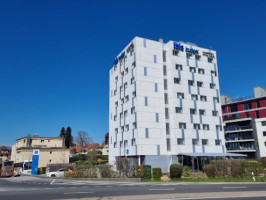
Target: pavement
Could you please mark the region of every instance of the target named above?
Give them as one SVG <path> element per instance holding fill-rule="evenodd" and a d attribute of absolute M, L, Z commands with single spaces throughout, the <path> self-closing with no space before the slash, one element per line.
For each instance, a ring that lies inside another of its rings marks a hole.
<path fill-rule="evenodd" d="M 164 200 L 173 199 L 177 200 L 186 199 L 241 199 L 245 200 L 254 199 L 266 199 L 266 183 L 171 183 L 167 182 L 149 183 L 125 182 L 102 182 L 76 179 L 76 180 L 45 178 L 26 176 L 22 176 L 20 177 L 0 178 L 0 200 L 19 200 L 23 199 L 30 200 L 64 200 L 76 199 L 99 200 L 137 200 L 156 199 Z"/>

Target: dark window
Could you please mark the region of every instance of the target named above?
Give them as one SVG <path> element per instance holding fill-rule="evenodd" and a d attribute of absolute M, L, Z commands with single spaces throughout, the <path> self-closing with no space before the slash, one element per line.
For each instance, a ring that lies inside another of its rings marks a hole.
<path fill-rule="evenodd" d="M 180 84 L 180 79 L 178 78 L 174 78 L 174 83 L 176 84 Z"/>
<path fill-rule="evenodd" d="M 166 76 L 167 76 L 167 69 L 166 65 L 163 65 L 163 75 Z"/>
<path fill-rule="evenodd" d="M 263 136 L 266 136 L 266 131 L 264 131 L 263 134 Z"/>
<path fill-rule="evenodd" d="M 256 113 L 256 118 L 260 118 L 259 111 L 255 111 Z"/>
<path fill-rule="evenodd" d="M 249 117 L 249 112 L 246 112 L 246 117 L 249 118 L 250 116 Z"/>
<path fill-rule="evenodd" d="M 244 103 L 244 109 L 247 110 L 252 109 L 251 102 L 246 102 L 248 103 Z"/>
<path fill-rule="evenodd" d="M 231 105 L 231 112 L 237 112 L 238 110 L 238 109 L 237 105 Z"/>
<path fill-rule="evenodd" d="M 166 62 L 166 51 L 163 51 L 163 62 Z"/>
<path fill-rule="evenodd" d="M 257 101 L 257 108 L 260 108 L 260 101 Z"/>

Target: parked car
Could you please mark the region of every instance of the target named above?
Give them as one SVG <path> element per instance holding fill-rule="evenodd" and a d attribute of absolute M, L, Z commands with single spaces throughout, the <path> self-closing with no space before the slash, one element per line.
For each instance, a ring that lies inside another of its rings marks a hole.
<path fill-rule="evenodd" d="M 48 177 L 64 177 L 65 173 L 67 170 L 63 169 L 58 169 L 60 170 L 57 170 L 53 172 L 47 172 L 46 175 Z"/>

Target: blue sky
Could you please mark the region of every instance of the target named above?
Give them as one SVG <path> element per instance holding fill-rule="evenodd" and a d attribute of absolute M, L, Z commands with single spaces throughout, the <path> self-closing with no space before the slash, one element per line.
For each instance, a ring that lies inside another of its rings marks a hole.
<path fill-rule="evenodd" d="M 132 1 L 77 1 L 59 0 L 53 1 L 1 0 L 0 5 L 0 137 L 0 144 L 13 144 L 17 138 L 22 137 L 29 133 L 38 133 L 42 136 L 58 136 L 61 128 L 71 126 L 74 137 L 79 130 L 85 130 L 96 142 L 102 142 L 105 134 L 108 130 L 108 102 L 109 70 L 112 66 L 114 57 L 136 36 L 144 37 L 156 40 L 163 38 L 165 42 L 169 40 L 193 42 L 200 46 L 217 50 L 221 93 L 239 97 L 252 95 L 254 86 L 266 86 L 265 72 L 266 22 L 266 1 L 251 0 L 247 1 L 220 1 L 216 0 L 204 1 L 179 1 L 175 0 L 149 1 L 138 0 Z"/>

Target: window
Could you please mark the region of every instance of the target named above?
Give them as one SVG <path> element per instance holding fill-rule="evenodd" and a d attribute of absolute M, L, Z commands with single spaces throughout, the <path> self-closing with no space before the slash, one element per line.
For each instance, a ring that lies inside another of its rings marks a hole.
<path fill-rule="evenodd" d="M 125 131 L 128 131 L 129 129 L 129 125 L 126 125 L 125 127 Z"/>
<path fill-rule="evenodd" d="M 117 95 L 117 90 L 114 90 L 114 96 Z"/>
<path fill-rule="evenodd" d="M 264 143 L 266 147 L 266 142 L 264 142 Z"/>
<path fill-rule="evenodd" d="M 212 115 L 214 116 L 218 116 L 218 111 L 212 111 Z"/>
<path fill-rule="evenodd" d="M 174 83 L 176 84 L 180 84 L 180 79 L 178 78 L 174 78 Z"/>
<path fill-rule="evenodd" d="M 202 109 L 200 109 L 199 112 L 200 115 L 206 115 L 206 111 Z"/>
<path fill-rule="evenodd" d="M 41 143 L 44 143 L 44 140 L 41 140 Z"/>
<path fill-rule="evenodd" d="M 198 60 L 200 60 L 201 56 L 199 55 L 195 55 L 195 59 Z"/>
<path fill-rule="evenodd" d="M 135 122 L 133 122 L 133 128 L 136 129 L 137 127 L 137 123 Z"/>
<path fill-rule="evenodd" d="M 163 51 L 163 62 L 166 62 L 166 51 Z"/>
<path fill-rule="evenodd" d="M 124 87 L 126 90 L 127 86 L 127 83 L 128 82 L 124 83 Z"/>
<path fill-rule="evenodd" d="M 196 130 L 200 130 L 200 124 L 193 124 L 193 128 Z"/>
<path fill-rule="evenodd" d="M 166 123 L 166 134 L 169 135 L 170 133 L 170 127 L 169 123 Z"/>
<path fill-rule="evenodd" d="M 203 87 L 203 82 L 197 81 L 197 86 L 199 87 Z"/>
<path fill-rule="evenodd" d="M 213 71 L 212 69 L 211 74 L 213 76 L 217 76 L 217 75 L 216 71 Z"/>
<path fill-rule="evenodd" d="M 182 129 L 186 129 L 186 123 L 179 123 L 179 128 Z"/>
<path fill-rule="evenodd" d="M 157 63 L 157 58 L 155 54 L 154 57 L 154 63 Z"/>
<path fill-rule="evenodd" d="M 158 92 L 158 85 L 159 84 L 155 83 L 155 92 Z"/>
<path fill-rule="evenodd" d="M 114 115 L 114 121 L 118 120 L 117 119 L 117 115 Z"/>
<path fill-rule="evenodd" d="M 128 94 L 125 98 L 125 102 L 129 101 L 129 96 Z"/>
<path fill-rule="evenodd" d="M 180 99 L 184 99 L 184 93 L 177 93 L 177 98 Z"/>
<path fill-rule="evenodd" d="M 123 86 L 120 86 L 120 91 L 123 91 Z"/>
<path fill-rule="evenodd" d="M 222 127 L 220 125 L 216 125 L 216 130 L 219 131 L 219 130 L 222 131 Z"/>
<path fill-rule="evenodd" d="M 207 97 L 202 95 L 200 95 L 200 99 L 201 101 L 205 101 L 206 102 L 207 101 Z"/>
<path fill-rule="evenodd" d="M 167 79 L 164 79 L 164 90 L 167 90 Z"/>
<path fill-rule="evenodd" d="M 262 121 L 261 124 L 262 126 L 266 126 L 266 121 Z"/>
<path fill-rule="evenodd" d="M 166 93 L 164 93 L 164 98 L 165 104 L 168 104 L 168 94 Z"/>
<path fill-rule="evenodd" d="M 214 58 L 208 58 L 208 62 L 211 63 L 212 63 L 213 59 Z"/>
<path fill-rule="evenodd" d="M 256 118 L 260 118 L 259 111 L 257 111 L 259 110 L 255 111 L 256 115 Z"/>
<path fill-rule="evenodd" d="M 118 76 L 115 77 L 115 82 L 119 81 L 118 80 Z"/>
<path fill-rule="evenodd" d="M 167 151 L 170 151 L 171 149 L 170 143 L 170 139 L 168 137 L 167 140 Z"/>
<path fill-rule="evenodd" d="M 195 115 L 196 113 L 196 109 L 190 109 L 190 114 L 191 114 Z"/>
<path fill-rule="evenodd" d="M 145 106 L 148 106 L 148 97 L 145 97 Z"/>
<path fill-rule="evenodd" d="M 191 94 L 191 99 L 194 100 L 198 100 L 198 96 L 193 94 Z"/>
<path fill-rule="evenodd" d="M 128 72 L 128 68 L 125 69 L 125 74 L 129 73 Z"/>
<path fill-rule="evenodd" d="M 132 91 L 132 96 L 133 98 L 136 97 L 136 91 L 134 91 L 133 93 Z"/>
<path fill-rule="evenodd" d="M 264 138 L 266 135 L 266 131 L 264 131 L 263 134 Z"/>
<path fill-rule="evenodd" d="M 136 145 L 136 143 L 135 139 L 133 139 L 132 138 L 131 143 L 132 146 Z"/>
<path fill-rule="evenodd" d="M 176 56 L 178 56 L 178 50 L 174 49 L 173 51 L 173 55 Z"/>
<path fill-rule="evenodd" d="M 220 146 L 221 144 L 221 140 L 220 139 L 216 139 L 215 142 L 215 143 L 216 146 Z"/>
<path fill-rule="evenodd" d="M 148 138 L 149 138 L 149 129 L 147 128 L 145 128 L 145 137 Z"/>
<path fill-rule="evenodd" d="M 135 113 L 135 107 L 132 107 L 131 110 L 131 114 Z"/>
<path fill-rule="evenodd" d="M 202 145 L 208 145 L 208 140 L 206 139 L 202 139 Z"/>
<path fill-rule="evenodd" d="M 117 65 L 114 66 L 114 71 L 118 70 L 117 69 Z"/>
<path fill-rule="evenodd" d="M 118 134 L 118 128 L 115 128 L 115 133 Z"/>
<path fill-rule="evenodd" d="M 117 142 L 114 142 L 114 148 L 118 147 L 117 146 Z"/>
<path fill-rule="evenodd" d="M 216 103 L 219 103 L 219 98 L 217 97 L 213 97 L 213 101 Z"/>
<path fill-rule="evenodd" d="M 181 72 L 182 68 L 182 65 L 178 64 L 176 64 L 176 70 L 180 70 Z"/>
<path fill-rule="evenodd" d="M 156 113 L 156 123 L 160 122 L 159 121 L 159 113 Z"/>
<path fill-rule="evenodd" d="M 123 141 L 120 141 L 120 147 L 124 146 L 123 145 Z"/>
<path fill-rule="evenodd" d="M 128 114 L 128 111 L 126 109 L 124 112 L 124 113 L 125 118 Z"/>
<path fill-rule="evenodd" d="M 133 76 L 131 79 L 131 84 L 133 84 L 135 79 Z"/>
<path fill-rule="evenodd" d="M 124 146 L 127 147 L 128 145 L 128 140 L 125 140 L 124 142 Z"/>
<path fill-rule="evenodd" d="M 190 67 L 190 72 L 195 73 L 196 73 L 196 68 L 194 67 Z"/>
<path fill-rule="evenodd" d="M 260 108 L 260 101 L 255 102 L 257 103 L 257 108 Z"/>
<path fill-rule="evenodd" d="M 231 105 L 230 108 L 231 108 L 231 112 L 237 112 L 238 110 L 238 106 L 236 105 Z"/>
<path fill-rule="evenodd" d="M 194 81 L 192 80 L 188 80 L 188 85 L 193 86 L 194 86 Z"/>
<path fill-rule="evenodd" d="M 121 132 L 124 132 L 124 126 L 121 127 Z"/>
<path fill-rule="evenodd" d="M 144 76 L 147 76 L 147 67 L 144 67 Z"/>
<path fill-rule="evenodd" d="M 184 145 L 184 139 L 182 138 L 178 138 L 177 140 L 177 144 L 180 145 Z"/>
<path fill-rule="evenodd" d="M 194 145 L 198 145 L 199 141 L 198 139 L 192 139 L 192 144 Z"/>
<path fill-rule="evenodd" d="M 118 107 L 118 101 L 116 101 L 115 104 L 116 107 Z"/>
<path fill-rule="evenodd" d="M 182 113 L 182 107 L 175 107 L 176 113 L 180 113 L 178 114 Z"/>
<path fill-rule="evenodd" d="M 252 107 L 251 102 L 246 102 L 248 103 L 244 103 L 244 109 L 247 110 L 252 109 Z"/>
<path fill-rule="evenodd" d="M 210 87 L 211 89 L 215 89 L 216 88 L 216 84 L 212 83 L 210 83 Z"/>
<path fill-rule="evenodd" d="M 166 76 L 167 76 L 167 69 L 166 65 L 163 65 L 163 75 Z"/>
<path fill-rule="evenodd" d="M 204 69 L 199 68 L 198 71 L 199 74 L 205 74 L 205 73 Z"/>
<path fill-rule="evenodd" d="M 165 118 L 168 119 L 169 119 L 169 109 L 167 108 L 165 108 Z"/>
<path fill-rule="evenodd" d="M 209 130 L 209 125 L 207 124 L 203 124 L 203 130 Z"/>

